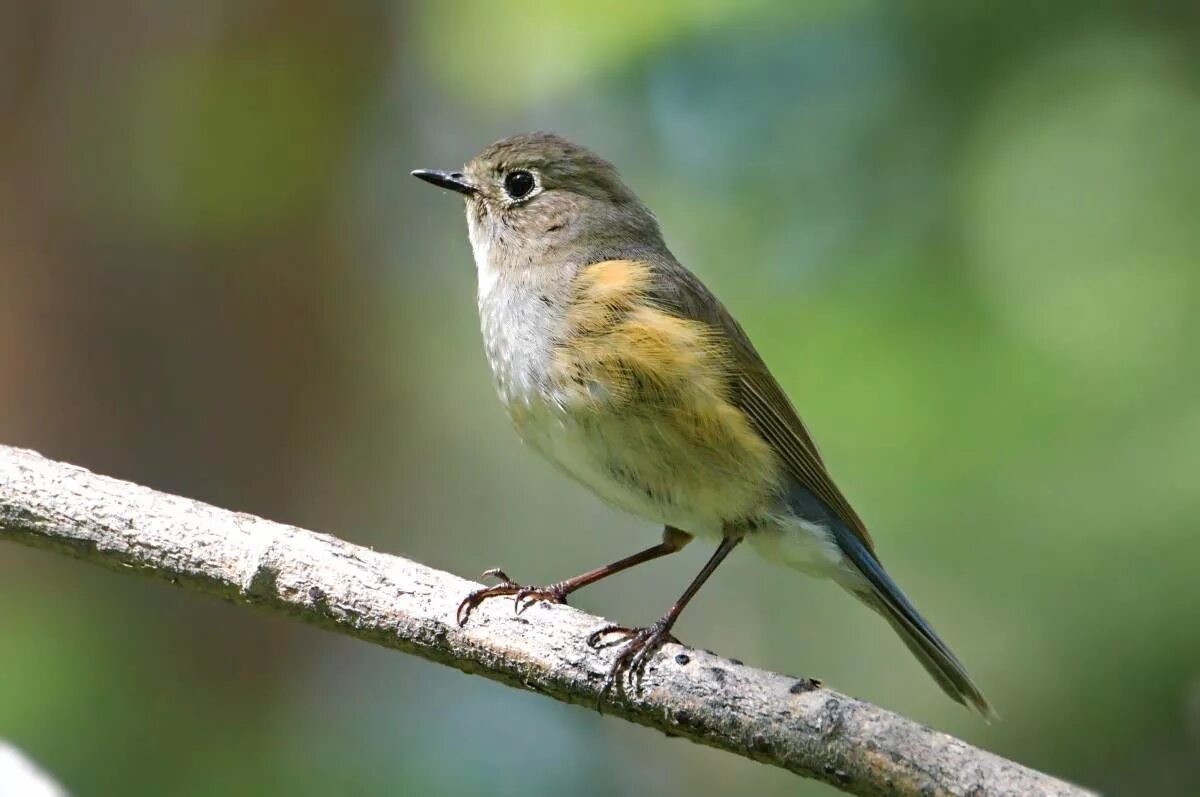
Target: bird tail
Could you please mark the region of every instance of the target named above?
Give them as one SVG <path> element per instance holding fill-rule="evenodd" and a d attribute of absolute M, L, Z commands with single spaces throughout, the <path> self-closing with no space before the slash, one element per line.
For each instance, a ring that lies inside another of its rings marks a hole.
<path fill-rule="evenodd" d="M 831 531 L 839 547 L 865 579 L 865 583 L 858 579 L 844 580 L 842 584 L 889 622 L 913 654 L 950 698 L 979 711 L 988 720 L 996 719 L 997 715 L 986 698 L 975 684 L 961 663 L 885 571 L 871 550 L 856 535 L 835 522 Z"/>

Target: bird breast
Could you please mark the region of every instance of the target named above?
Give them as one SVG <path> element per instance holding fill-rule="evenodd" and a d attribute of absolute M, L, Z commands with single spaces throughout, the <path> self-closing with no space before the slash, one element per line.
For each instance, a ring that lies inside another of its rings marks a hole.
<path fill-rule="evenodd" d="M 727 525 L 753 525 L 766 516 L 777 492 L 778 463 L 769 446 L 754 432 L 744 414 L 728 400 L 730 354 L 720 335 L 703 323 L 674 316 L 650 300 L 650 269 L 635 261 L 605 261 L 566 275 L 567 289 L 557 294 L 504 278 L 481 281 L 480 306 L 485 346 L 500 396 L 523 440 L 566 473 L 616 506 L 651 520 L 684 528 L 693 534 L 720 534 Z"/>

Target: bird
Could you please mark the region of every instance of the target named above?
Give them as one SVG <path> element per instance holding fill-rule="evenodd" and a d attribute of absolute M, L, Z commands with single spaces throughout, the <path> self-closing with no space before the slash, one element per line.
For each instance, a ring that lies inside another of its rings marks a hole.
<path fill-rule="evenodd" d="M 471 592 L 459 605 L 456 619 L 461 627 L 484 600 L 512 596 L 518 610 L 537 602 L 565 603 L 574 591 L 640 564 L 675 553 L 697 538 L 717 544 L 712 556 L 663 617 L 643 628 L 608 625 L 587 637 L 592 647 L 621 645 L 599 697 L 638 678 L 661 646 L 669 640 L 680 613 L 724 559 L 744 541 L 764 557 L 811 576 L 832 580 L 885 618 L 947 696 L 992 719 L 993 708 L 959 661 L 884 568 L 866 526 L 834 482 L 805 424 L 739 323 L 705 285 L 670 253 L 655 218 L 608 161 L 562 136 L 540 131 L 507 137 L 485 148 L 459 171 L 417 169 L 411 175 L 462 196 L 477 275 L 477 301 L 486 356 L 500 400 L 524 443 L 608 503 L 663 527 L 661 542 L 618 561 L 546 586 L 522 585 L 497 568 L 483 574 L 500 582 Z"/>

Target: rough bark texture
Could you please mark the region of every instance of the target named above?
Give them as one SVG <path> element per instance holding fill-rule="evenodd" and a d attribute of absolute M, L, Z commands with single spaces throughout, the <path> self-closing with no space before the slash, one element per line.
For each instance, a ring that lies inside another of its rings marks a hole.
<path fill-rule="evenodd" d="M 461 630 L 453 621 L 457 604 L 476 584 L 413 562 L 319 534 L 170 495 L 46 459 L 33 452 L 0 446 L 0 538 L 64 553 L 123 572 L 139 572 L 240 604 L 251 604 L 567 702 L 592 707 L 615 652 L 589 650 L 584 638 L 605 621 L 566 606 L 538 604 L 517 618 L 508 599 L 487 602 Z M 1089 792 L 984 751 L 872 705 L 820 687 L 807 680 L 762 671 L 704 652 L 668 643 L 652 660 L 639 690 L 605 704 L 606 713 L 827 782 L 847 792 L 863 795 L 1085 795 Z"/>

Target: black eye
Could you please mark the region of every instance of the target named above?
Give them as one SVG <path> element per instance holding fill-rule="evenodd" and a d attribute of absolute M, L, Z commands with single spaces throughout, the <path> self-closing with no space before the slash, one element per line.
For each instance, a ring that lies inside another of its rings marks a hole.
<path fill-rule="evenodd" d="M 519 199 L 525 196 L 533 189 L 535 182 L 533 175 L 529 172 L 524 170 L 515 170 L 506 175 L 504 182 L 505 190 L 512 199 Z"/>

